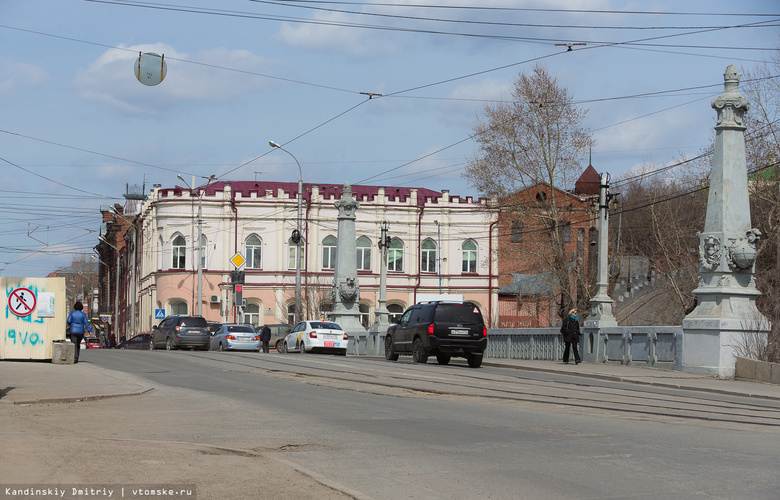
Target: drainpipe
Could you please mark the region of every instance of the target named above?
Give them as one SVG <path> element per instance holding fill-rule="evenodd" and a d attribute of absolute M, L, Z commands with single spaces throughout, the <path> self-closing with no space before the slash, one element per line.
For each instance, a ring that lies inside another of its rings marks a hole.
<path fill-rule="evenodd" d="M 490 224 L 489 229 L 489 286 L 488 309 L 488 313 L 489 323 L 492 327 L 492 293 L 493 287 L 492 283 L 493 275 L 493 258 L 492 260 L 493 252 L 493 230 L 494 226 L 500 222 L 501 212 L 499 212 L 497 220 Z"/>
<path fill-rule="evenodd" d="M 416 299 L 419 288 L 421 284 L 421 264 L 420 260 L 421 242 L 421 223 L 425 206 L 424 205 L 420 207 L 420 212 L 418 218 L 418 241 L 417 250 L 418 248 L 417 257 L 418 265 L 417 278 L 417 282 L 414 288 L 414 297 L 413 304 L 416 303 Z"/>

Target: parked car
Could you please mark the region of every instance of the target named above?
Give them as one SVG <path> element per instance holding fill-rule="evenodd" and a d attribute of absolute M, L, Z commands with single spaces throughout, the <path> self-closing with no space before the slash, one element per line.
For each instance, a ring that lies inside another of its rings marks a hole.
<path fill-rule="evenodd" d="M 302 353 L 313 352 L 330 352 L 342 355 L 346 355 L 349 337 L 347 333 L 336 323 L 325 321 L 303 321 L 295 326 L 292 330 L 285 338 L 282 348 L 283 352 L 298 352 Z"/>
<path fill-rule="evenodd" d="M 151 334 L 149 346 L 150 350 L 161 348 L 168 350 L 183 348 L 208 350 L 211 336 L 208 327 L 207 321 L 201 316 L 172 315 L 165 318 L 158 325 L 154 326 Z"/>
<path fill-rule="evenodd" d="M 266 326 L 268 326 L 271 331 L 271 338 L 269 344 L 270 346 L 274 346 L 278 352 L 283 352 L 283 345 L 285 337 L 291 332 L 292 328 L 289 324 L 270 324 Z M 258 333 L 260 333 L 263 326 L 259 326 L 257 329 Z"/>
<path fill-rule="evenodd" d="M 208 321 L 208 327 L 211 335 L 213 336 L 222 325 L 222 323 L 210 321 Z"/>
<path fill-rule="evenodd" d="M 91 349 L 98 349 L 102 348 L 100 343 L 100 339 L 97 337 L 83 337 L 82 347 L 86 346 L 86 348 Z"/>
<path fill-rule="evenodd" d="M 151 334 L 147 333 L 143 333 L 135 336 L 127 340 L 122 341 L 117 344 L 116 348 L 121 349 L 149 349 L 149 345 Z"/>
<path fill-rule="evenodd" d="M 220 351 L 227 350 L 247 350 L 258 351 L 260 347 L 260 337 L 252 325 L 248 324 L 226 324 L 221 326 L 211 338 L 210 343 L 210 350 L 216 350 Z"/>
<path fill-rule="evenodd" d="M 414 305 L 407 309 L 397 323 L 389 326 L 385 340 L 385 356 L 387 360 L 397 360 L 400 354 L 411 355 L 414 363 L 426 363 L 429 356 L 435 356 L 439 364 L 448 364 L 452 356 L 467 358 L 469 367 L 476 368 L 481 367 L 484 351 L 487 346 L 487 332 L 481 312 L 473 302 L 454 302 L 434 301 Z"/>

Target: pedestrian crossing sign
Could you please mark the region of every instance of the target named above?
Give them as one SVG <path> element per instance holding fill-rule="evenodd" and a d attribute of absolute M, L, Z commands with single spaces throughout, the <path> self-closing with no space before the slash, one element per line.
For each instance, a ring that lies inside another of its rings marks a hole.
<path fill-rule="evenodd" d="M 155 319 L 164 319 L 165 317 L 165 309 L 155 309 Z"/>

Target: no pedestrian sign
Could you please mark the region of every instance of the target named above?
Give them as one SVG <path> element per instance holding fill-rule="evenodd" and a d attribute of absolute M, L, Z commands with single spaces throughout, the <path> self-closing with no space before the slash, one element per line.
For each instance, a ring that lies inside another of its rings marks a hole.
<path fill-rule="evenodd" d="M 16 315 L 21 317 L 29 315 L 34 311 L 37 303 L 37 299 L 34 293 L 29 288 L 21 287 L 13 290 L 9 296 L 8 301 L 8 305 L 11 312 Z"/>

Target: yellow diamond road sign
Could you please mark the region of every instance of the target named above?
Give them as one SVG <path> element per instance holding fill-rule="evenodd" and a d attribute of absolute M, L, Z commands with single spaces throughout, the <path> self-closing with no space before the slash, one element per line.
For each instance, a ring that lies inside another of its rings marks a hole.
<path fill-rule="evenodd" d="M 233 265 L 238 269 L 239 268 L 245 264 L 246 260 L 240 252 L 237 252 L 230 260 Z"/>

